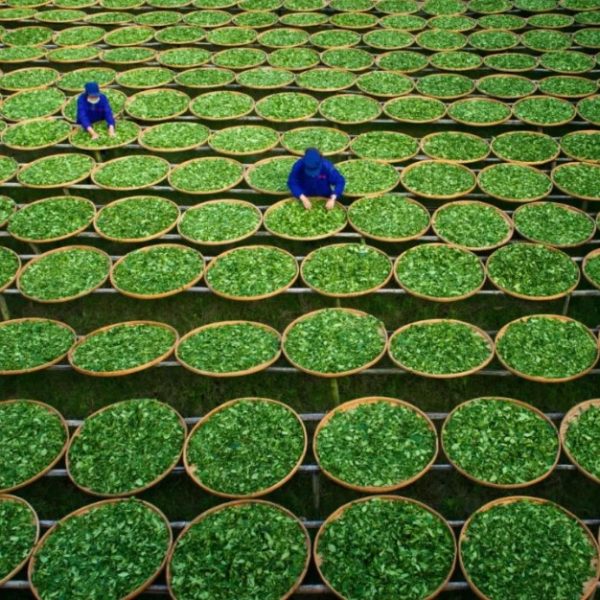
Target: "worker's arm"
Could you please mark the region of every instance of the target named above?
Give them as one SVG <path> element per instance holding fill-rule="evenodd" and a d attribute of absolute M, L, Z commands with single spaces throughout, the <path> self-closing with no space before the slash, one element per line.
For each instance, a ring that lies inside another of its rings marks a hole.
<path fill-rule="evenodd" d="M 333 187 L 333 195 L 336 199 L 340 197 L 343 193 L 345 188 L 346 183 L 345 179 L 341 173 L 333 166 L 329 169 L 329 182 L 331 187 Z"/>
<path fill-rule="evenodd" d="M 101 96 L 101 101 L 103 105 L 103 109 L 106 121 L 108 126 L 114 128 L 115 126 L 115 121 L 113 113 L 109 102 L 106 96 Z"/>
<path fill-rule="evenodd" d="M 81 125 L 83 129 L 88 131 L 91 127 L 91 121 L 87 109 L 87 103 L 84 95 L 79 95 L 77 102 L 77 123 Z"/>
<path fill-rule="evenodd" d="M 302 161 L 300 160 L 294 164 L 290 173 L 288 177 L 288 186 L 293 196 L 299 199 L 304 193 L 300 179 L 300 175 L 302 171 Z"/>

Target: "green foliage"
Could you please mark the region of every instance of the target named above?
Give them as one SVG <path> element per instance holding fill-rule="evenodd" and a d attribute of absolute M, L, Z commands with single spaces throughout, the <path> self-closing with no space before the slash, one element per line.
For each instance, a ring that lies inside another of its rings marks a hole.
<path fill-rule="evenodd" d="M 482 191 L 496 197 L 510 201 L 529 201 L 545 197 L 552 189 L 552 183 L 549 177 L 543 172 L 534 168 L 510 163 L 500 163 L 487 168 L 480 173 L 478 184 Z"/>
<path fill-rule="evenodd" d="M 267 89 L 281 87 L 289 85 L 294 81 L 294 76 L 291 72 L 281 69 L 277 69 L 270 67 L 260 67 L 253 69 L 244 71 L 237 76 L 238 83 L 245 87 Z"/>
<path fill-rule="evenodd" d="M 98 43 L 105 34 L 105 30 L 100 27 L 87 25 L 85 26 L 72 27 L 59 31 L 54 37 L 54 43 L 59 46 L 81 46 Z"/>
<path fill-rule="evenodd" d="M 305 71 L 297 75 L 296 81 L 299 87 L 306 89 L 318 91 L 338 90 L 347 88 L 353 85 L 356 80 L 356 75 L 353 73 L 344 69 L 319 68 Z"/>
<path fill-rule="evenodd" d="M 593 57 L 582 52 L 569 50 L 567 51 L 561 51 L 549 52 L 542 55 L 540 61 L 542 66 L 550 70 L 563 73 L 579 73 L 588 71 L 594 68 L 594 62 Z"/>
<path fill-rule="evenodd" d="M 298 13 L 290 13 L 282 15 L 279 19 L 279 23 L 286 26 L 303 28 L 308 27 L 314 27 L 323 25 L 328 22 L 328 16 L 322 13 L 312 12 L 302 12 Z"/>
<path fill-rule="evenodd" d="M 422 70 L 426 67 L 429 61 L 427 56 L 415 51 L 403 50 L 389 52 L 380 56 L 378 62 L 378 66 L 383 69 L 408 73 Z"/>
<path fill-rule="evenodd" d="M 150 580 L 159 569 L 169 548 L 169 528 L 161 516 L 151 507 L 143 504 L 138 500 L 132 499 L 119 501 L 92 508 L 83 514 L 70 517 L 51 533 L 44 545 L 35 552 L 35 567 L 31 575 L 33 584 L 42 598 L 57 598 L 72 594 L 92 600 L 123 598 Z"/>
<path fill-rule="evenodd" d="M 526 132 L 514 131 L 501 134 L 497 137 L 493 138 L 491 145 L 493 152 L 500 158 L 507 161 L 512 161 L 526 163 L 540 163 L 549 161 L 556 156 L 559 151 L 559 145 L 550 135 L 533 132 Z"/>
<path fill-rule="evenodd" d="M 444 103 L 439 100 L 431 98 L 424 98 L 415 96 L 413 97 L 397 98 L 390 101 L 385 105 L 385 112 L 393 118 L 400 121 L 413 122 L 430 122 L 438 120 L 445 114 L 446 110 Z"/>
<path fill-rule="evenodd" d="M 269 121 L 290 121 L 306 119 L 314 115 L 317 111 L 319 103 L 317 99 L 307 94 L 294 92 L 284 92 L 265 97 L 256 104 L 256 111 L 258 115 Z"/>
<path fill-rule="evenodd" d="M 267 55 L 263 50 L 255 48 L 231 48 L 217 53 L 213 56 L 212 61 L 214 65 L 221 67 L 238 70 L 250 68 L 258 66 L 266 61 Z"/>
<path fill-rule="evenodd" d="M 361 134 L 355 138 L 351 144 L 351 150 L 359 157 L 393 162 L 405 160 L 409 159 L 417 153 L 419 146 L 419 142 L 414 138 L 406 134 L 389 131 L 374 131 Z"/>
<path fill-rule="evenodd" d="M 239 154 L 258 154 L 276 146 L 279 140 L 279 136 L 277 132 L 271 128 L 263 126 L 247 125 L 240 125 L 220 130 L 216 132 L 211 136 L 210 143 L 211 147 L 218 152 L 226 154 L 230 153 Z"/>
<path fill-rule="evenodd" d="M 191 193 L 209 193 L 224 189 L 230 189 L 242 178 L 243 170 L 243 165 L 236 161 L 221 157 L 193 159 L 176 167 L 171 172 L 169 179 L 170 183 L 176 190 Z"/>
<path fill-rule="evenodd" d="M 177 11 L 150 11 L 136 16 L 134 20 L 137 25 L 141 25 L 157 27 L 165 27 L 177 23 L 183 16 Z"/>
<path fill-rule="evenodd" d="M 249 246 L 237 248 L 222 255 L 210 265 L 204 277 L 211 288 L 220 293 L 239 298 L 248 298 L 277 293 L 295 281 L 297 273 L 297 264 L 293 256 L 278 248 L 271 246 Z"/>
<path fill-rule="evenodd" d="M 470 70 L 480 67 L 482 63 L 482 58 L 473 52 L 461 51 L 452 51 L 448 52 L 439 52 L 431 56 L 430 61 L 431 65 L 437 69 L 453 71 L 454 70 Z"/>
<path fill-rule="evenodd" d="M 234 80 L 235 74 L 230 70 L 219 68 L 197 68 L 184 71 L 175 76 L 175 82 L 185 87 L 196 88 L 209 88 L 225 86 Z"/>
<path fill-rule="evenodd" d="M 205 35 L 205 30 L 200 27 L 185 25 L 178 25 L 162 29 L 155 34 L 155 40 L 163 44 L 192 44 L 201 40 Z"/>
<path fill-rule="evenodd" d="M 123 109 L 127 97 L 123 92 L 109 87 L 102 92 L 107 98 L 111 106 L 114 115 L 118 115 Z M 76 121 L 77 111 L 77 96 L 74 96 L 68 100 L 63 109 L 63 111 L 65 118 L 71 121 Z"/>
<path fill-rule="evenodd" d="M 416 40 L 418 45 L 427 50 L 440 51 L 448 51 L 460 49 L 466 45 L 467 39 L 465 35 L 461 33 L 445 30 L 427 30 L 417 36 Z"/>
<path fill-rule="evenodd" d="M 35 544 L 37 537 L 34 513 L 25 503 L 9 498 L 0 498 L 0 578 L 4 578 L 26 559 Z"/>
<path fill-rule="evenodd" d="M 134 122 L 123 119 L 118 122 L 114 130 L 114 137 L 109 136 L 108 127 L 107 122 L 100 122 L 93 125 L 94 131 L 98 134 L 98 138 L 93 140 L 87 131 L 79 128 L 74 132 L 70 139 L 72 145 L 77 148 L 86 149 L 92 149 L 116 147 L 134 142 L 137 138 L 141 128 Z"/>
<path fill-rule="evenodd" d="M 6 47 L 0 48 L 0 63 L 16 63 L 39 59 L 44 57 L 45 52 L 43 47 L 15 46 L 13 47 Z M 38 79 L 42 82 L 41 85 L 49 85 L 44 82 L 48 79 L 51 83 L 54 79 L 58 77 L 58 74 L 51 74 L 37 71 L 31 80 L 24 77 L 23 73 L 15 75 L 8 75 L 0 79 L 2 87 L 9 90 L 19 91 L 19 81 L 27 82 L 31 81 L 33 84 L 26 87 L 37 87 L 35 83 Z"/>
<path fill-rule="evenodd" d="M 62 451 L 67 438 L 67 433 L 58 415 L 39 404 L 26 400 L 19 400 L 12 402 L 0 402 L 0 438 L 3 450 L 0 459 L 0 489 L 8 489 L 21 485 L 41 472 L 54 462 Z M 2 535 L 0 539 L 7 541 Z M 0 573 L 4 570 L 0 566 Z"/>
<path fill-rule="evenodd" d="M 187 286 L 201 275 L 204 267 L 204 263 L 202 255 L 194 249 L 178 245 L 168 245 L 164 244 L 142 248 L 127 254 L 119 264 L 115 266 L 112 276 L 115 287 L 121 291 L 138 295 L 151 296 L 175 292 Z"/>
<path fill-rule="evenodd" d="M 157 323 L 132 324 L 122 323 L 110 326 L 102 331 L 94 332 L 85 338 L 75 350 L 72 356 L 72 364 L 83 370 L 107 374 L 140 367 L 155 360 L 172 349 L 176 341 L 176 334 L 165 326 Z"/>
<path fill-rule="evenodd" d="M 587 328 L 577 321 L 563 321 L 550 316 L 535 316 L 525 318 L 511 323 L 501 338 L 496 341 L 497 354 L 508 366 L 525 375 L 555 379 L 577 376 L 594 364 L 597 357 L 597 346 L 596 341 Z"/>
<path fill-rule="evenodd" d="M 68 183 L 83 179 L 91 172 L 94 162 L 92 158 L 84 154 L 70 153 L 72 154 L 53 155 L 42 158 L 24 167 L 19 173 L 18 178 L 21 183 L 25 185 L 59 187 Z"/>
<path fill-rule="evenodd" d="M 423 143 L 423 152 L 432 158 L 437 159 L 462 162 L 482 160 L 489 154 L 489 146 L 486 140 L 474 135 L 460 132 L 438 132 L 427 137 Z"/>
<path fill-rule="evenodd" d="M 265 11 L 254 11 L 250 12 L 243 12 L 235 16 L 233 20 L 234 25 L 241 27 L 265 28 L 274 26 L 278 21 L 278 17 L 276 13 Z M 295 25 L 295 23 L 284 23 L 284 25 Z M 314 25 L 311 21 L 309 26 Z M 321 15 L 317 15 L 319 18 Z"/>
<path fill-rule="evenodd" d="M 468 169 L 460 165 L 450 163 L 431 161 L 422 161 L 411 168 L 402 172 L 402 183 L 406 189 L 418 195 L 436 197 L 440 198 L 467 193 L 475 186 L 475 175 Z"/>
<path fill-rule="evenodd" d="M 360 76 L 357 82 L 357 85 L 361 91 L 377 96 L 391 97 L 403 95 L 411 91 L 413 87 L 413 83 L 411 79 L 404 75 L 397 73 L 385 71 L 370 71 Z"/>
<path fill-rule="evenodd" d="M 101 51 L 96 46 L 83 46 L 81 47 L 76 47 L 56 48 L 47 52 L 46 55 L 47 59 L 51 62 L 68 63 L 75 63 L 91 61 L 97 58 Z"/>
<path fill-rule="evenodd" d="M 18 27 L 14 29 L 4 31 L 1 36 L 2 42 L 3 44 L 11 46 L 33 46 L 46 44 L 50 41 L 53 32 L 50 28 L 42 26 L 30 26 L 26 27 Z"/>
<path fill-rule="evenodd" d="M 325 51 L 321 56 L 321 61 L 329 67 L 345 69 L 352 71 L 358 71 L 366 69 L 373 64 L 373 56 L 368 52 L 364 50 L 355 48 L 334 48 Z"/>
<path fill-rule="evenodd" d="M 75 335 L 64 324 L 49 320 L 26 320 L 18 322 L 6 321 L 0 325 L 0 370 L 9 372 L 35 368 L 55 360 L 66 354 L 75 341 Z"/>
<path fill-rule="evenodd" d="M 475 515 L 469 525 L 461 545 L 461 556 L 467 574 L 480 591 L 493 600 L 511 597 L 544 598 L 580 598 L 584 588 L 595 576 L 596 547 L 582 526 L 555 504 L 538 502 L 523 498 L 501 505 L 497 505 Z"/>
<path fill-rule="evenodd" d="M 202 95 L 195 98 L 190 105 L 191 112 L 200 118 L 204 118 L 212 120 L 224 120 L 238 118 L 250 112 L 253 108 L 254 102 L 250 96 L 242 93 L 230 91 L 214 91 Z"/>
<path fill-rule="evenodd" d="M 177 542 L 170 564 L 172 576 L 172 588 L 176 596 L 193 600 L 201 600 L 206 594 L 226 600 L 278 600 L 286 595 L 302 574 L 307 559 L 308 547 L 306 535 L 296 521 L 275 506 L 255 503 L 222 507 L 194 524 Z"/>
<path fill-rule="evenodd" d="M 6 222 L 16 209 L 16 203 L 10 198 L 6 196 L 0 195 L 0 226 L 4 225 Z"/>
<path fill-rule="evenodd" d="M 443 15 L 439 16 L 435 16 L 428 20 L 428 24 L 429 28 L 436 29 L 441 29 L 445 30 L 463 32 L 473 30 L 477 25 L 477 21 L 471 17 L 460 15 Z"/>
<path fill-rule="evenodd" d="M 345 193 L 348 195 L 359 196 L 370 194 L 383 193 L 395 188 L 400 178 L 398 173 L 394 167 L 388 164 L 368 159 L 359 159 L 355 160 L 349 160 L 338 164 L 337 166 L 341 174 L 345 177 L 346 183 Z"/>
<path fill-rule="evenodd" d="M 332 308 L 318 311 L 295 323 L 288 331 L 284 344 L 284 350 L 291 361 L 300 367 L 317 373 L 328 374 L 342 373 L 363 368 L 369 363 L 377 359 L 384 350 L 386 343 L 385 327 L 381 321 L 369 314 L 357 314 L 341 308 Z"/>
<path fill-rule="evenodd" d="M 569 156 L 584 161 L 600 161 L 600 132 L 579 132 L 575 131 L 567 134 L 562 137 L 560 143 L 563 152 Z"/>
<path fill-rule="evenodd" d="M 514 32 L 499 30 L 492 30 L 491 29 L 474 33 L 469 36 L 469 41 L 470 45 L 477 49 L 485 51 L 498 51 L 507 50 L 517 45 L 519 41 L 519 37 Z"/>
<path fill-rule="evenodd" d="M 122 86 L 132 88 L 153 88 L 168 85 L 173 79 L 174 75 L 171 70 L 163 67 L 142 67 L 120 72 L 117 76 L 117 82 Z"/>
<path fill-rule="evenodd" d="M 284 132 L 281 137 L 281 143 L 284 148 L 291 152 L 298 154 L 303 154 L 307 148 L 317 148 L 323 155 L 331 155 L 343 151 L 347 146 L 350 140 L 349 135 L 345 132 L 331 128 L 313 126 L 294 129 Z"/>
<path fill-rule="evenodd" d="M 273 360 L 280 351 L 280 339 L 277 334 L 257 324 L 250 322 L 216 324 L 192 335 L 186 339 L 178 346 L 177 355 L 178 359 L 187 365 L 199 370 L 217 375 L 225 373 L 230 374 L 256 368 Z"/>
<path fill-rule="evenodd" d="M 565 446 L 578 466 L 586 471 L 596 477 L 600 477 L 600 464 L 599 460 L 600 438 L 600 407 L 593 405 L 589 405 L 570 421 L 567 426 L 564 440 Z"/>
<path fill-rule="evenodd" d="M 553 174 L 553 179 L 557 186 L 567 193 L 576 196 L 581 196 L 588 197 L 594 200 L 600 198 L 600 181 L 599 176 L 600 170 L 600 166 L 587 163 L 572 163 L 562 165 L 554 169 Z"/>
<path fill-rule="evenodd" d="M 535 68 L 537 64 L 537 57 L 528 54 L 516 52 L 507 52 L 485 56 L 484 61 L 485 65 L 495 70 L 500 71 L 512 72 L 529 71 Z"/>
<path fill-rule="evenodd" d="M 594 80 L 579 76 L 567 75 L 555 75 L 540 80 L 539 85 L 539 90 L 541 93 L 569 98 L 588 96 L 594 93 L 597 89 L 597 84 Z"/>
<path fill-rule="evenodd" d="M 134 118 L 145 120 L 162 120 L 167 119 L 176 115 L 187 109 L 190 99 L 187 95 L 176 90 L 168 89 L 159 89 L 161 90 L 147 91 L 133 97 L 129 100 L 126 106 L 127 113 Z"/>
<path fill-rule="evenodd" d="M 582 99 L 577 105 L 578 112 L 584 120 L 586 120 L 595 125 L 600 125 L 600 99 L 597 95 L 591 97 Z"/>
<path fill-rule="evenodd" d="M 328 48 L 335 48 L 348 47 L 356 45 L 360 42 L 361 36 L 357 32 L 338 29 L 332 29 L 328 30 L 323 30 L 313 34 L 310 38 L 311 43 L 317 47 Z"/>
<path fill-rule="evenodd" d="M 417 80 L 416 85 L 416 90 L 425 95 L 443 99 L 450 98 L 454 98 L 468 94 L 474 89 L 474 84 L 472 79 L 463 75 L 442 73 L 443 74 L 433 74 L 424 76 Z"/>
<path fill-rule="evenodd" d="M 319 58 L 318 54 L 314 49 L 308 48 L 283 48 L 270 53 L 268 57 L 269 64 L 274 67 L 295 70 L 307 69 L 313 67 L 319 63 Z"/>
<path fill-rule="evenodd" d="M 506 99 L 520 98 L 534 93 L 535 89 L 535 82 L 525 77 L 513 75 L 492 75 L 484 78 L 477 83 L 477 87 L 479 91 L 490 96 Z"/>
<path fill-rule="evenodd" d="M 22 120 L 45 117 L 51 116 L 59 110 L 65 101 L 65 96 L 63 92 L 54 88 L 33 90 L 10 96 L 3 101 L 0 111 L 3 117 L 12 120 Z"/>
<path fill-rule="evenodd" d="M 20 266 L 20 263 L 18 257 L 14 252 L 7 248 L 0 246 L 0 289 L 4 287 L 15 278 Z"/>
<path fill-rule="evenodd" d="M 330 96 L 322 101 L 319 108 L 320 112 L 326 119 L 343 124 L 360 123 L 371 121 L 375 119 L 379 116 L 381 109 L 377 101 L 369 97 L 356 94 L 342 94 L 344 95 Z"/>
<path fill-rule="evenodd" d="M 449 299 L 456 298 L 469 294 L 479 288 L 485 279 L 483 267 L 477 256 L 468 251 L 442 244 L 424 244 L 411 248 L 403 253 L 396 264 L 396 276 L 401 285 L 411 291 L 434 299 L 439 298 Z"/>
<path fill-rule="evenodd" d="M 177 413 L 167 405 L 152 399 L 136 399 L 113 404 L 105 410 L 86 419 L 70 446 L 68 455 L 70 475 L 77 485 L 99 494 L 128 494 L 146 486 L 172 468 L 181 454 L 185 438 L 185 430 Z"/>
<path fill-rule="evenodd" d="M 424 29 L 427 25 L 427 21 L 422 17 L 412 14 L 394 14 L 383 17 L 380 21 L 381 26 L 385 28 L 389 28 L 407 31 L 419 31 Z"/>
<path fill-rule="evenodd" d="M 276 235 L 298 239 L 302 239 L 326 236 L 342 229 L 346 222 L 345 212 L 341 206 L 337 205 L 331 210 L 326 210 L 324 201 L 312 199 L 312 208 L 308 211 L 295 199 L 289 199 L 269 210 L 265 217 L 265 225 Z"/>
<path fill-rule="evenodd" d="M 469 125 L 492 125 L 507 120 L 511 114 L 511 110 L 508 106 L 501 102 L 489 99 L 481 98 L 470 98 L 457 101 L 450 106 L 448 110 L 448 116 L 457 121 Z"/>
<path fill-rule="evenodd" d="M 525 122 L 533 125 L 548 126 L 558 125 L 571 120 L 575 115 L 575 110 L 572 104 L 566 100 L 558 98 L 537 96 L 520 100 L 514 105 L 514 112 L 515 116 Z"/>
<path fill-rule="evenodd" d="M 341 516 L 327 525 L 322 531 L 317 550 L 322 561 L 321 572 L 337 593 L 351 600 L 371 600 L 384 597 L 409 598 L 417 600 L 429 597 L 443 584 L 453 567 L 455 544 L 453 536 L 444 521 L 425 507 L 406 499 L 369 498 L 345 509 Z"/>
<path fill-rule="evenodd" d="M 170 151 L 182 148 L 198 147 L 204 144 L 208 138 L 210 132 L 207 127 L 199 123 L 193 122 L 183 122 L 173 121 L 171 122 L 161 123 L 143 131 L 139 140 L 149 147 L 165 151 Z"/>
<path fill-rule="evenodd" d="M 469 402 L 457 409 L 445 423 L 442 433 L 444 449 L 450 459 L 461 469 L 474 478 L 493 484 L 508 485 L 526 484 L 546 474 L 554 466 L 559 448 L 557 432 L 543 417 L 529 408 L 506 399 L 496 398 L 481 398 Z"/>
<path fill-rule="evenodd" d="M 288 189 L 287 180 L 293 166 L 297 159 L 294 157 L 283 156 L 269 159 L 264 162 L 253 165 L 246 175 L 247 180 L 249 184 L 262 192 L 270 194 L 278 194 L 285 193 Z"/>
<path fill-rule="evenodd" d="M 0 156 L 0 181 L 4 182 L 12 178 L 18 171 L 19 165 L 15 159 L 9 156 Z"/>
<path fill-rule="evenodd" d="M 139 26 L 135 25 L 113 30 L 108 33 L 103 37 L 106 44 L 114 46 L 127 46 L 143 44 L 149 41 L 154 35 L 154 30 L 150 27 Z"/>
<path fill-rule="evenodd" d="M 159 157 L 150 155 L 130 155 L 125 157 L 114 159 L 100 165 L 93 175 L 94 182 L 103 187 L 127 189 L 137 189 L 156 184 L 166 177 L 169 171 L 169 165 L 165 160 Z"/>
<path fill-rule="evenodd" d="M 385 29 L 374 29 L 363 35 L 363 39 L 364 43 L 374 48 L 388 50 L 404 48 L 413 44 L 413 37 L 408 33 L 401 30 Z"/>
<path fill-rule="evenodd" d="M 158 59 L 161 64 L 168 67 L 172 67 L 178 69 L 184 69 L 205 64 L 210 60 L 211 54 L 208 50 L 197 47 L 185 47 L 183 48 L 174 48 L 162 51 L 159 55 Z"/>
<path fill-rule="evenodd" d="M 42 147 L 56 144 L 67 138 L 71 130 L 71 126 L 66 122 L 61 120 L 48 118 L 49 119 L 38 119 L 21 122 L 11 126 L 2 132 L 2 141 L 8 148 L 22 148 L 27 150 L 31 150 Z"/>
<path fill-rule="evenodd" d="M 207 28 L 218 27 L 225 25 L 231 21 L 232 17 L 231 13 L 221 10 L 200 10 L 185 14 L 184 22 L 188 24 Z"/>
<path fill-rule="evenodd" d="M 101 86 L 108 85 L 114 80 L 116 73 L 115 69 L 100 67 L 94 68 L 86 68 L 64 73 L 57 85 L 62 89 L 67 91 L 78 92 L 82 92 L 86 82 L 91 81 L 95 81 Z"/>
<path fill-rule="evenodd" d="M 600 286 L 600 257 L 596 256 L 588 259 L 584 269 L 585 273 L 591 281 L 593 281 L 596 285 Z"/>
<path fill-rule="evenodd" d="M 291 47 L 305 44 L 308 40 L 309 34 L 303 30 L 299 29 L 295 29 L 280 27 L 269 30 L 260 35 L 259 42 L 261 45 L 272 48 Z"/>

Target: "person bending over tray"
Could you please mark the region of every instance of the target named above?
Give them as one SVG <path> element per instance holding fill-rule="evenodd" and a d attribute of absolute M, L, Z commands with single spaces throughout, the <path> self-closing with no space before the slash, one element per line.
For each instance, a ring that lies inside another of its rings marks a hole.
<path fill-rule="evenodd" d="M 304 156 L 295 163 L 288 178 L 288 186 L 292 194 L 301 201 L 306 210 L 310 210 L 312 206 L 310 197 L 327 197 L 326 207 L 327 211 L 333 209 L 335 202 L 343 193 L 345 186 L 345 179 L 329 160 L 324 159 L 318 150 L 314 148 L 310 148 L 305 151 Z"/>
<path fill-rule="evenodd" d="M 92 125 L 97 122 L 104 121 L 108 124 L 108 133 L 110 137 L 114 137 L 115 133 L 115 121 L 110 104 L 107 97 L 100 92 L 99 85 L 95 82 L 87 82 L 84 87 L 84 92 L 78 97 L 77 104 L 77 123 L 85 130 L 89 133 L 92 139 L 96 139 L 100 136 L 94 131 Z"/>

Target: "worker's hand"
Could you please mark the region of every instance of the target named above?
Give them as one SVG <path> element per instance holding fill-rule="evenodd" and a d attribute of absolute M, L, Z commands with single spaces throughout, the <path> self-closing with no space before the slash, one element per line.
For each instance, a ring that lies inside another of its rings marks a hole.
<path fill-rule="evenodd" d="M 109 137 L 114 138 L 115 136 L 115 130 L 113 126 L 110 126 L 108 129 L 108 133 Z"/>
<path fill-rule="evenodd" d="M 306 195 L 302 194 L 300 197 L 300 199 L 303 205 L 306 210 L 310 210 L 312 207 L 311 201 L 309 199 Z"/>
<path fill-rule="evenodd" d="M 331 210 L 334 208 L 337 197 L 334 193 L 333 195 L 331 195 L 326 204 L 326 210 Z"/>
<path fill-rule="evenodd" d="M 96 131 L 92 130 L 90 133 L 90 136 L 92 140 L 97 140 L 99 137 L 98 133 Z"/>

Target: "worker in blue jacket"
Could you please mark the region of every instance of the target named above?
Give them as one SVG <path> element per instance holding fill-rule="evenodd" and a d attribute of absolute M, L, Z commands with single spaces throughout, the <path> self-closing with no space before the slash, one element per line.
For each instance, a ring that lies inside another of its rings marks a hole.
<path fill-rule="evenodd" d="M 309 197 L 323 197 L 328 198 L 326 205 L 327 210 L 333 209 L 335 202 L 343 193 L 345 186 L 345 179 L 329 160 L 324 159 L 318 150 L 314 148 L 310 148 L 305 151 L 304 156 L 295 163 L 288 178 L 288 186 L 292 194 L 301 201 L 306 209 L 310 210 L 312 205 Z"/>
<path fill-rule="evenodd" d="M 110 104 L 107 97 L 101 93 L 97 82 L 87 82 L 84 87 L 85 91 L 78 97 L 77 104 L 77 123 L 85 130 L 89 133 L 92 139 L 97 139 L 98 135 L 94 130 L 92 126 L 95 122 L 105 121 L 108 126 L 108 133 L 110 137 L 114 137 L 115 133 L 115 121 Z"/>

